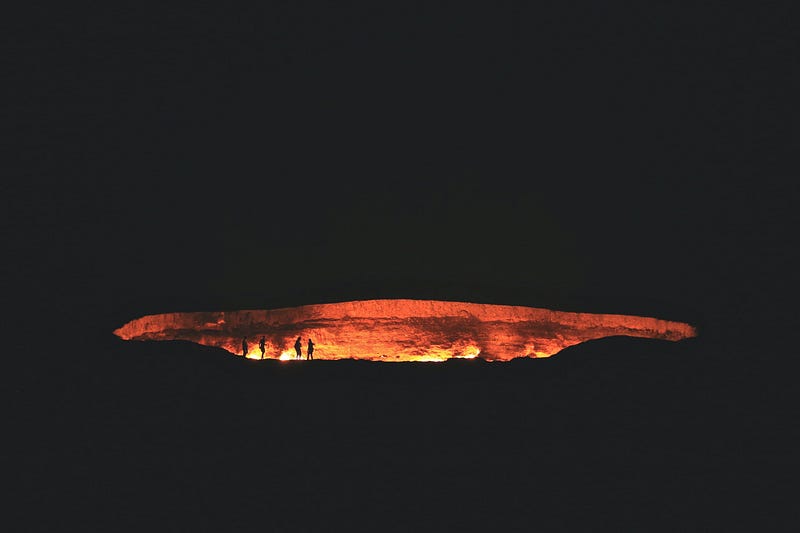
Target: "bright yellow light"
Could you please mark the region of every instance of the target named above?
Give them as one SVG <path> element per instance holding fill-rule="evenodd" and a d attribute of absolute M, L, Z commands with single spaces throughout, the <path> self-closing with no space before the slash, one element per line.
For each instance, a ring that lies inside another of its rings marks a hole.
<path fill-rule="evenodd" d="M 473 345 L 469 345 L 463 351 L 462 355 L 454 356 L 457 358 L 471 359 L 475 358 L 479 355 L 481 351 L 479 347 Z"/>

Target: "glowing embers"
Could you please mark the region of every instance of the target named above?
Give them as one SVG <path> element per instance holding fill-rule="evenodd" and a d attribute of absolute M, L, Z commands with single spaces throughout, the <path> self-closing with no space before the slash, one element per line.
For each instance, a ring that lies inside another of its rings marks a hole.
<path fill-rule="evenodd" d="M 243 355 L 242 339 L 247 338 L 247 359 L 261 359 L 260 338 L 264 337 L 264 358 L 286 361 L 306 360 L 308 338 L 315 342 L 314 359 L 356 359 L 392 362 L 438 362 L 453 358 L 480 358 L 490 361 L 506 361 L 519 357 L 548 357 L 567 347 L 592 339 L 620 335 L 676 341 L 698 335 L 690 324 L 638 316 L 565 312 L 529 307 L 442 301 L 398 299 L 355 301 L 266 310 L 249 310 L 214 312 L 172 313 L 145 316 L 128 322 L 113 333 L 125 340 L 185 340 L 221 348 L 239 356 Z M 302 353 L 298 359 L 294 346 L 297 337 L 302 339 Z"/>

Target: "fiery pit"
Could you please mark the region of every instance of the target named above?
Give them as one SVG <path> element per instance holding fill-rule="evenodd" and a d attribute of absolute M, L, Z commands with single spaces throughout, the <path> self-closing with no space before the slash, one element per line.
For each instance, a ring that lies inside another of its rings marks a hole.
<path fill-rule="evenodd" d="M 242 355 L 241 340 L 246 336 L 248 340 L 248 358 L 259 359 L 261 354 L 258 342 L 261 336 L 265 336 L 265 358 L 295 360 L 294 340 L 300 335 L 304 358 L 309 337 L 315 342 L 314 359 L 357 359 L 394 362 L 415 361 L 443 361 L 450 358 L 473 358 L 478 356 L 489 361 L 507 361 L 517 357 L 548 357 L 569 346 L 593 339 L 616 335 L 623 335 L 675 341 L 696 336 L 696 330 L 688 324 L 638 316 L 565 312 L 529 307 L 426 300 L 369 300 L 315 305 L 269 310 L 250 310 L 210 312 L 172 313 L 146 316 L 133 320 L 113 332 L 124 340 L 184 340 L 222 348 L 236 355 Z"/>
<path fill-rule="evenodd" d="M 390 362 L 443 361 L 452 358 L 482 358 L 489 361 L 507 361 L 519 357 L 549 357 L 568 347 L 588 340 L 619 335 L 676 341 L 696 336 L 697 330 L 689 324 L 639 316 L 567 312 L 531 307 L 428 300 L 386 299 L 308 305 L 282 309 L 170 313 L 144 316 L 131 321 L 113 332 L 123 340 L 184 340 L 225 349 L 235 355 L 242 356 L 242 340 L 246 335 L 248 342 L 247 358 L 260 359 L 259 338 L 265 336 L 265 359 L 295 360 L 294 342 L 299 335 L 302 339 L 302 357 L 306 357 L 307 342 L 310 337 L 315 344 L 314 359 L 355 359 Z"/>

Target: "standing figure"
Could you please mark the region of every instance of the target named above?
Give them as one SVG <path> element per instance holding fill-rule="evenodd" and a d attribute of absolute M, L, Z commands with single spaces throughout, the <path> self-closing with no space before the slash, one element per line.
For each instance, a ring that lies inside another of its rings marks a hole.
<path fill-rule="evenodd" d="M 259 346 L 261 353 L 261 359 L 263 359 L 265 354 L 265 336 L 262 335 L 259 342 Z"/>
<path fill-rule="evenodd" d="M 246 357 L 248 350 L 247 337 L 245 336 L 242 341 L 242 350 L 243 354 L 242 355 Z"/>
<path fill-rule="evenodd" d="M 308 340 L 307 353 L 307 360 L 312 360 L 313 358 L 314 344 L 310 337 Z"/>
<path fill-rule="evenodd" d="M 301 345 L 302 347 L 301 337 L 299 336 L 296 341 L 294 346 L 296 351 L 296 358 L 299 359 L 301 358 Z"/>

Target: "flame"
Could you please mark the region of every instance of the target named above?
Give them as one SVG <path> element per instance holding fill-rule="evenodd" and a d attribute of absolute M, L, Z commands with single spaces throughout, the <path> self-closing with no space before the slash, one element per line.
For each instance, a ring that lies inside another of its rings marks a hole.
<path fill-rule="evenodd" d="M 457 358 L 471 359 L 475 358 L 479 355 L 481 351 L 479 347 L 473 345 L 469 345 L 464 351 L 461 355 L 454 356 Z"/>
<path fill-rule="evenodd" d="M 242 337 L 248 338 L 247 359 L 262 360 L 259 339 L 263 336 L 265 340 L 264 359 L 297 360 L 294 343 L 299 335 L 303 344 L 301 359 L 305 361 L 309 337 L 315 342 L 314 359 L 354 359 L 393 362 L 441 362 L 452 358 L 467 359 L 481 358 L 490 361 L 506 361 L 519 357 L 550 357 L 565 348 L 588 340 L 617 335 L 652 338 L 674 341 L 696 336 L 696 329 L 689 324 L 639 316 L 564 312 L 540 308 L 445 301 L 400 299 L 396 300 L 372 300 L 310 305 L 283 309 L 160 314 L 140 317 L 118 328 L 114 333 L 124 340 L 186 340 L 223 349 L 238 356 L 242 355 Z"/>
<path fill-rule="evenodd" d="M 278 358 L 280 361 L 284 361 L 297 360 L 296 353 L 296 352 L 288 350 L 286 350 L 282 352 Z"/>

